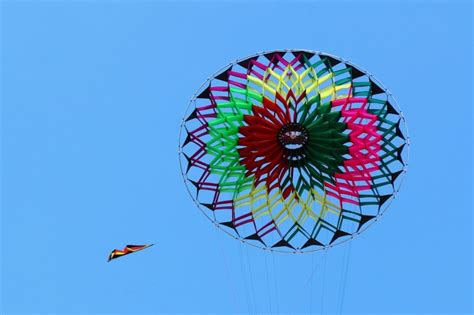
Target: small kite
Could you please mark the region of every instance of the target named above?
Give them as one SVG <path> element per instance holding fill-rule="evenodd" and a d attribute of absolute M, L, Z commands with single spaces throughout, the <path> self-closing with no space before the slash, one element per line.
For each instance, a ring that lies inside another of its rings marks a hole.
<path fill-rule="evenodd" d="M 140 251 L 149 247 L 153 246 L 155 244 L 152 244 L 148 245 L 126 245 L 123 250 L 114 249 L 110 254 L 108 260 L 109 261 L 135 252 Z"/>

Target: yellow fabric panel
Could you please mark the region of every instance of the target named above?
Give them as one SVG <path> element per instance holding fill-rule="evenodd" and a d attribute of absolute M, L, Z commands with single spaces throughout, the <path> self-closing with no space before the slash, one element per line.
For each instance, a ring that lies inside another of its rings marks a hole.
<path fill-rule="evenodd" d="M 340 207 L 336 204 L 328 200 L 325 192 L 320 192 L 313 188 L 307 195 L 305 199 L 300 196 L 297 200 L 297 192 L 292 192 L 286 200 L 283 198 L 282 193 L 277 187 L 269 194 L 266 188 L 265 184 L 261 184 L 257 187 L 253 186 L 244 193 L 239 194 L 234 200 L 234 207 L 237 209 L 243 207 L 249 207 L 255 219 L 268 215 L 275 221 L 278 227 L 289 218 L 294 223 L 296 222 L 303 223 L 309 218 L 315 220 L 325 217 L 326 213 L 332 213 L 338 216 L 340 215 Z M 314 205 L 319 203 L 320 213 L 314 213 Z M 276 208 L 280 206 L 282 207 L 277 212 Z"/>

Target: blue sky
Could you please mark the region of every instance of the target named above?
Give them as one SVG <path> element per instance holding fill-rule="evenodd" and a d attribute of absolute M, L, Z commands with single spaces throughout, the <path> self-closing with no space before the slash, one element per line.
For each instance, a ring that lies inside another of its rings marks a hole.
<path fill-rule="evenodd" d="M 188 2 L 172 1 L 2 1 L 1 8 L 2 201 L 1 210 L 1 313 L 249 313 L 471 313 L 473 292 L 472 143 L 472 3 L 466 1 L 364 2 L 270 1 Z M 400 193 L 384 217 L 354 241 L 322 253 L 299 255 L 273 255 L 235 241 L 216 229 L 196 208 L 188 196 L 179 171 L 177 148 L 180 120 L 193 93 L 210 74 L 228 62 L 261 50 L 301 48 L 325 51 L 350 60 L 377 76 L 394 94 L 406 115 L 411 138 L 409 171 Z M 143 252 L 106 264 L 110 250 L 128 244 L 153 243 L 157 245 Z"/>

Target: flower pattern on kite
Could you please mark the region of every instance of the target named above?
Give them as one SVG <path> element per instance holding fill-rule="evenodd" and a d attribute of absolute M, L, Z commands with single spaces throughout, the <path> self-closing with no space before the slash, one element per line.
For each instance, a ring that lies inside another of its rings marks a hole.
<path fill-rule="evenodd" d="M 350 63 L 331 55 L 312 51 L 286 50 L 258 54 L 232 63 L 209 79 L 192 99 L 190 105 L 191 110 L 183 120 L 179 147 L 182 172 L 190 194 L 204 214 L 226 232 L 238 239 L 266 249 L 295 252 L 321 249 L 352 238 L 380 216 L 398 191 L 406 168 L 408 137 L 404 118 L 391 94 L 371 75 Z"/>

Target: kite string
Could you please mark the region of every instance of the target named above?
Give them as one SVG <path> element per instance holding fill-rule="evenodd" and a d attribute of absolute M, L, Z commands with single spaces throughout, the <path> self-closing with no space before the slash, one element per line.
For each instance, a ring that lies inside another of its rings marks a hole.
<path fill-rule="evenodd" d="M 242 244 L 238 243 L 237 245 L 239 249 L 239 259 L 241 267 L 242 276 L 245 294 L 246 302 L 249 315 L 250 314 L 254 313 L 252 312 L 251 297 L 249 296 L 249 292 L 247 283 L 246 270 L 245 270 L 243 257 L 242 250 Z"/>
<path fill-rule="evenodd" d="M 310 282 L 311 280 L 310 289 L 310 301 L 309 310 L 309 314 L 312 314 L 312 310 L 313 296 L 313 280 L 314 262 L 314 257 L 315 253 L 313 251 L 311 254 L 311 271 L 312 271 L 310 275 Z"/>
<path fill-rule="evenodd" d="M 215 237 L 218 239 L 217 243 L 219 244 L 219 248 L 222 256 L 224 260 L 224 267 L 225 267 L 228 284 L 232 292 L 233 297 L 232 298 L 233 302 L 235 306 L 235 309 L 237 313 L 241 310 L 239 310 L 238 295 L 238 291 L 236 287 L 236 283 L 232 281 L 228 258 L 228 256 L 224 251 L 221 238 L 217 236 L 217 233 L 214 233 Z"/>
<path fill-rule="evenodd" d="M 343 285 L 344 283 L 344 277 L 345 265 L 347 253 L 347 246 L 344 245 L 343 258 L 342 256 L 341 265 L 341 271 L 340 275 L 339 284 L 337 292 L 336 311 L 339 315 L 339 312 L 341 308 L 341 301 L 342 293 L 341 295 Z"/>
<path fill-rule="evenodd" d="M 348 242 L 346 246 L 346 250 L 344 254 L 344 258 L 343 273 L 341 280 L 340 293 L 339 314 L 342 314 L 344 301 L 345 297 L 345 292 L 347 280 L 348 271 L 349 267 L 350 256 L 351 252 L 352 242 Z"/>
<path fill-rule="evenodd" d="M 245 250 L 246 254 L 246 260 L 249 272 L 250 278 L 250 282 L 249 280 L 250 285 L 251 295 L 251 300 L 253 297 L 253 301 L 252 301 L 255 313 L 258 313 L 257 308 L 256 298 L 255 293 L 253 277 L 251 264 L 250 261 L 248 251 L 248 247 L 247 245 Z"/>
<path fill-rule="evenodd" d="M 304 287 L 308 286 L 309 283 L 310 287 L 310 290 L 309 288 L 310 296 L 310 313 L 312 313 L 313 304 L 314 278 L 316 271 L 321 272 L 321 276 L 323 274 L 320 269 L 319 269 L 324 260 L 325 255 L 321 255 L 318 259 L 319 260 L 315 260 L 314 256 L 316 255 L 316 252 L 312 252 L 311 255 L 311 267 L 310 269 L 311 271 L 307 281 Z M 319 280 L 318 283 L 320 283 Z"/>
<path fill-rule="evenodd" d="M 322 283 L 322 288 L 321 301 L 320 306 L 321 304 L 320 313 L 322 315 L 323 313 L 324 307 L 324 303 L 325 285 L 326 271 L 327 255 L 328 249 L 326 248 L 324 249 L 323 264 Z"/>
<path fill-rule="evenodd" d="M 264 251 L 265 268 L 266 274 L 267 290 L 269 305 L 270 314 L 273 314 L 272 309 L 272 300 L 271 296 L 270 283 L 269 270 L 267 258 L 267 251 Z"/>
<path fill-rule="evenodd" d="M 275 253 L 272 252 L 273 267 L 274 281 L 275 286 L 275 290 L 276 304 L 275 302 L 276 310 L 277 315 L 279 312 L 279 305 L 278 290 L 277 275 L 275 258 Z"/>
<path fill-rule="evenodd" d="M 315 274 L 323 260 L 323 257 L 325 256 L 321 256 L 315 266 L 314 263 L 312 266 L 310 275 L 308 279 L 305 284 L 305 287 L 311 284 L 311 282 Z"/>

